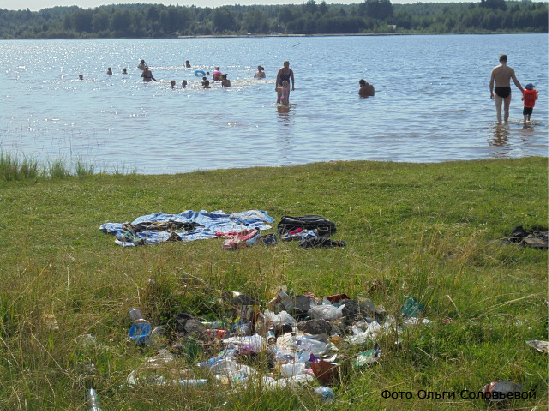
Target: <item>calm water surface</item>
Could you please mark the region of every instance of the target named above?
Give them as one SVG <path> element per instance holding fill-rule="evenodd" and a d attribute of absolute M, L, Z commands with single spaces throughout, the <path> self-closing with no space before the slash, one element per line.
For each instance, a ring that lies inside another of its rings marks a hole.
<path fill-rule="evenodd" d="M 516 35 L 472 35 L 195 39 L 145 40 L 38 40 L 0 41 L 0 67 L 3 72 L 0 151 L 46 162 L 62 159 L 68 164 L 82 161 L 104 171 L 134 171 L 147 174 L 186 172 L 195 170 L 266 165 L 276 166 L 342 159 L 357 159 L 417 162 L 437 162 L 462 159 L 514 158 L 548 154 L 548 34 L 524 34 Z M 541 93 L 532 116 L 533 126 L 524 129 L 520 91 L 514 88 L 509 124 L 496 125 L 494 105 L 488 94 L 489 75 L 501 52 L 509 54 L 509 62 L 523 85 L 531 81 Z M 280 112 L 275 102 L 274 81 L 278 69 L 287 58 L 296 75 L 296 89 L 292 94 L 290 111 Z M 228 75 L 234 87 L 224 90 L 217 83 L 207 90 L 200 88 L 194 69 L 212 72 L 215 65 Z M 358 80 L 362 77 L 376 86 L 375 98 L 358 99 Z M 157 82 L 143 83 L 136 67 L 142 57 L 151 67 Z M 258 63 L 266 67 L 267 79 L 254 81 L 253 76 Z M 193 69 L 184 69 L 184 60 L 190 60 Z M 189 81 L 189 88 L 181 89 L 182 80 Z M 107 67 L 113 68 L 113 76 L 105 75 Z M 177 89 L 171 89 L 170 81 L 177 80 Z M 124 67 L 128 68 L 128 75 L 121 75 Z"/>

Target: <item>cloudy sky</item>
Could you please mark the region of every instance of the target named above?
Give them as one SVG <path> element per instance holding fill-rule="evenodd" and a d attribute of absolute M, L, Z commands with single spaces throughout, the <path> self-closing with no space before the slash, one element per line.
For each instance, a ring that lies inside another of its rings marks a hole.
<path fill-rule="evenodd" d="M 222 5 L 230 5 L 239 4 L 243 5 L 262 4 L 287 4 L 291 3 L 298 4 L 306 3 L 307 0 L 180 0 L 176 1 L 164 0 L 0 0 L 0 9 L 11 9 L 15 10 L 22 9 L 29 9 L 33 11 L 58 6 L 69 6 L 76 5 L 82 8 L 93 8 L 101 5 L 117 3 L 163 3 L 167 5 L 171 5 L 190 6 L 194 4 L 198 7 L 218 7 Z M 481 2 L 479 0 L 392 0 L 392 3 L 440 2 Z M 360 3 L 364 0 L 326 0 L 327 3 L 338 3 L 343 4 Z M 318 4 L 322 0 L 316 0 Z"/>

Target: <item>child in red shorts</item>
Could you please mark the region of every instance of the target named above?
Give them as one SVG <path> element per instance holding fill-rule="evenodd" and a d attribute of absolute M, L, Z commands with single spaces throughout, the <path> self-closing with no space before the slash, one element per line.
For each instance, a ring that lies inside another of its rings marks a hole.
<path fill-rule="evenodd" d="M 524 108 L 523 112 L 524 118 L 524 125 L 527 121 L 530 122 L 533 108 L 538 97 L 538 93 L 536 89 L 534 89 L 532 84 L 528 83 L 523 91 L 523 95 L 522 99 L 524 102 Z"/>

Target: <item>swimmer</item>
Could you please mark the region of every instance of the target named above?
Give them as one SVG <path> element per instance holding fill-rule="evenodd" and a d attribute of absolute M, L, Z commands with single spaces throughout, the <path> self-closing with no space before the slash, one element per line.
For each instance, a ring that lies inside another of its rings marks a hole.
<path fill-rule="evenodd" d="M 221 77 L 221 86 L 224 87 L 231 87 L 231 81 L 227 79 L 227 75 L 225 74 L 224 73 Z"/>
<path fill-rule="evenodd" d="M 212 75 L 213 76 L 212 79 L 214 81 L 220 81 L 223 74 L 219 69 L 220 69 L 219 67 L 215 67 L 213 72 Z"/>
<path fill-rule="evenodd" d="M 137 68 L 141 70 L 145 70 L 145 69 L 147 66 L 144 60 L 142 59 L 138 65 Z"/>
<path fill-rule="evenodd" d="M 260 64 L 257 68 L 258 71 L 254 74 L 254 78 L 265 78 L 266 76 L 266 72 L 265 74 L 264 69 Z"/>
<path fill-rule="evenodd" d="M 107 74 L 108 75 L 112 75 L 112 71 L 110 67 L 107 69 L 106 75 Z"/>
<path fill-rule="evenodd" d="M 83 80 L 83 76 L 81 73 L 79 76 L 79 80 Z"/>
<path fill-rule="evenodd" d="M 364 80 L 362 78 L 359 82 L 360 87 L 358 93 L 360 97 L 366 98 L 375 95 L 375 87 Z"/>
<path fill-rule="evenodd" d="M 123 68 L 122 73 L 124 75 L 129 74 L 127 72 L 127 68 Z"/>
<path fill-rule="evenodd" d="M 171 88 L 174 89 L 176 84 L 176 82 L 177 81 L 173 80 L 169 83 L 171 84 Z"/>
<path fill-rule="evenodd" d="M 189 61 L 188 59 L 185 63 L 186 68 L 191 68 L 191 66 Z"/>
<path fill-rule="evenodd" d="M 203 88 L 210 88 L 209 83 L 209 81 L 208 81 L 206 76 L 205 76 L 203 77 L 202 78 L 202 79 L 201 83 Z"/>
<path fill-rule="evenodd" d="M 182 88 L 186 88 L 188 84 L 187 80 L 183 80 L 182 83 Z"/>
<path fill-rule="evenodd" d="M 141 75 L 141 76 L 143 79 L 143 81 L 156 81 L 156 80 L 153 75 L 151 70 L 147 67 L 146 66 Z"/>

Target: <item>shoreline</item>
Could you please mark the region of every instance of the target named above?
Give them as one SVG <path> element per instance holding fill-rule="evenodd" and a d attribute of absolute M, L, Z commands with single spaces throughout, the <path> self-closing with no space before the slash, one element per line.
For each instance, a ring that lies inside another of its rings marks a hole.
<path fill-rule="evenodd" d="M 359 36 L 387 36 L 412 35 L 409 33 L 389 33 L 334 33 L 300 34 L 285 34 L 281 33 L 271 34 L 227 34 L 221 35 L 217 34 L 205 35 L 185 35 L 177 36 L 177 39 L 207 38 L 258 38 L 273 37 L 277 38 L 282 37 L 336 37 Z"/>

